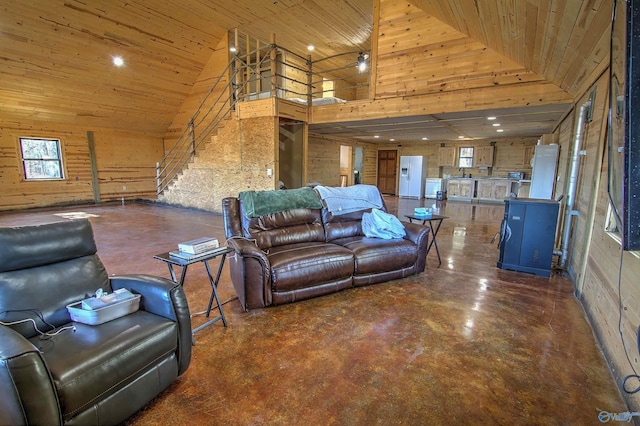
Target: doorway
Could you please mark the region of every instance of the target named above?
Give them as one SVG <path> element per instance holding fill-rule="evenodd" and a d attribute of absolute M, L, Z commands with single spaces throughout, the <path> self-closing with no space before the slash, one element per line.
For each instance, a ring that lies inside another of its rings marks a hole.
<path fill-rule="evenodd" d="M 352 175 L 353 172 L 352 147 L 347 145 L 340 145 L 340 186 L 343 187 L 348 186 L 353 184 Z"/>
<path fill-rule="evenodd" d="M 377 185 L 380 192 L 384 194 L 395 195 L 396 193 L 397 171 L 397 150 L 378 150 L 378 172 Z"/>
<path fill-rule="evenodd" d="M 279 170 L 278 168 L 279 183 L 278 187 L 283 188 L 298 188 L 302 187 L 303 177 L 304 127 L 305 123 L 303 122 L 280 118 L 279 135 Z"/>

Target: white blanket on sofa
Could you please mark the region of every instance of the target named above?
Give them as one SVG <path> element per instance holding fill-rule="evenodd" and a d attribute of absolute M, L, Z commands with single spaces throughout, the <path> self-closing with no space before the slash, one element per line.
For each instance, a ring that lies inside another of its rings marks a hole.
<path fill-rule="evenodd" d="M 374 208 L 379 209 L 383 209 L 383 202 L 377 187 L 372 185 L 359 184 L 347 187 L 336 187 L 316 186 L 315 188 L 327 209 L 334 215 L 340 215 Z"/>

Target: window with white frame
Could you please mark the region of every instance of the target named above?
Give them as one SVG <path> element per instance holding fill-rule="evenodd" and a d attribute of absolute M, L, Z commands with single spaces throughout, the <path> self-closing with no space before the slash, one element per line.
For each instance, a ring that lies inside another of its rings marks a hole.
<path fill-rule="evenodd" d="M 473 167 L 474 147 L 459 147 L 458 166 L 460 168 L 469 168 Z"/>
<path fill-rule="evenodd" d="M 20 137 L 20 145 L 24 174 L 26 180 L 40 180 L 63 179 L 62 155 L 60 143 L 60 139 L 34 138 Z"/>

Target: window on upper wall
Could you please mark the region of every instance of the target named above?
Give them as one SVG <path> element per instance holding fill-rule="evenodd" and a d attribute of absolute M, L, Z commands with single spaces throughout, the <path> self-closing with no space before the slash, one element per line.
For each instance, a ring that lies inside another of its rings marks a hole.
<path fill-rule="evenodd" d="M 474 147 L 459 147 L 458 164 L 458 168 L 469 168 L 473 167 Z"/>
<path fill-rule="evenodd" d="M 20 138 L 20 147 L 23 166 L 24 174 L 26 180 L 42 180 L 63 179 L 62 155 L 60 143 L 60 139 L 32 138 Z"/>

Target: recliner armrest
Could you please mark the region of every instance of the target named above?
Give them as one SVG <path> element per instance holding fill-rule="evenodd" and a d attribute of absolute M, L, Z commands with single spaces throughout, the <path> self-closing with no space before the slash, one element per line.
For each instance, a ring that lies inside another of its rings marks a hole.
<path fill-rule="evenodd" d="M 0 396 L 0 424 L 62 424 L 62 415 L 54 384 L 47 367 L 38 349 L 22 335 L 7 326 L 0 325 Z"/>
<path fill-rule="evenodd" d="M 109 276 L 112 290 L 124 288 L 141 295 L 140 309 L 166 318 L 177 322 L 179 330 L 179 374 L 185 372 L 190 362 L 192 335 L 190 313 L 184 289 L 176 283 L 168 279 L 156 276 L 139 274 Z"/>
<path fill-rule="evenodd" d="M 231 277 L 239 299 L 243 309 L 267 306 L 271 304 L 271 293 L 270 289 L 271 281 L 271 265 L 266 253 L 262 250 L 251 240 L 241 237 L 235 237 L 227 239 L 227 245 L 234 250 L 229 261 Z"/>
<path fill-rule="evenodd" d="M 429 226 L 412 223 L 403 222 L 405 229 L 406 234 L 405 238 L 413 242 L 418 246 L 421 246 L 423 242 L 426 248 L 426 243 L 422 240 L 428 240 L 430 233 L 430 228 Z"/>

